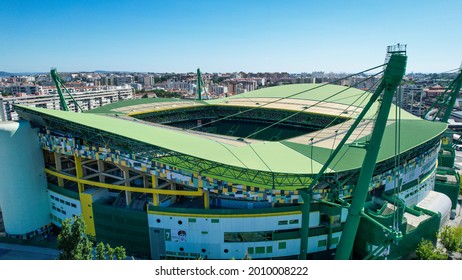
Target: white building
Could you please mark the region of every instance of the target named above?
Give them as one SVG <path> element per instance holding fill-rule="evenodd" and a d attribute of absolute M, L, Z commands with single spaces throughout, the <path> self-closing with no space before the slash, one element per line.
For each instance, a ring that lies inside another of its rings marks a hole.
<path fill-rule="evenodd" d="M 111 87 L 106 90 L 91 91 L 83 92 L 76 92 L 72 95 L 82 109 L 85 111 L 123 100 L 133 99 L 134 95 L 133 89 L 129 86 L 121 86 L 119 87 Z M 13 97 L 0 99 L 0 104 L 2 108 L 0 110 L 0 120 L 16 120 L 19 118 L 13 108 L 13 104 L 21 104 L 49 109 L 60 110 L 60 102 L 58 94 L 45 94 L 43 95 L 34 95 L 17 97 Z M 76 106 L 68 96 L 65 96 L 70 111 L 77 111 Z"/>
<path fill-rule="evenodd" d="M 144 76 L 143 77 L 143 83 L 144 87 L 151 87 L 155 84 L 154 77 L 155 76 L 150 75 L 146 75 Z"/>
<path fill-rule="evenodd" d="M 33 94 L 32 95 L 41 93 L 41 86 L 34 85 L 30 84 L 14 84 L 9 87 L 9 90 L 11 94 L 15 95 L 24 94 L 29 95 Z M 7 90 L 8 92 L 8 88 L 6 88 Z"/>

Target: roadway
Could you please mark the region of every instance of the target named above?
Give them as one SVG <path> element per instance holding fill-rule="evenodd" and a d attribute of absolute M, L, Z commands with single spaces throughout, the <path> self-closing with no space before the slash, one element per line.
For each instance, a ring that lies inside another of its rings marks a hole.
<path fill-rule="evenodd" d="M 0 260 L 54 260 L 58 258 L 59 252 L 58 250 L 54 249 L 23 245 L 4 243 L 0 243 Z"/>

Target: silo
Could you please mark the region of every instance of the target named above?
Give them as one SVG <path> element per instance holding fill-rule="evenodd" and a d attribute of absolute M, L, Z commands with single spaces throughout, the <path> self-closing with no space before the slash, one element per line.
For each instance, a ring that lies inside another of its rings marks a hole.
<path fill-rule="evenodd" d="M 14 122 L 0 122 L 0 206 L 2 210 L 6 234 L 22 235 L 30 233 L 49 223 L 50 222 L 47 193 L 47 186 L 46 177 L 44 171 L 44 163 L 43 154 L 38 141 L 36 130 L 31 128 L 30 124 L 26 121 Z"/>

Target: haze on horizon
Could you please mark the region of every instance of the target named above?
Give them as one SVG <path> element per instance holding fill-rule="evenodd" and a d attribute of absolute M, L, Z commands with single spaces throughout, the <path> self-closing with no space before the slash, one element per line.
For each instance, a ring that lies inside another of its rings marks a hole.
<path fill-rule="evenodd" d="M 137 0 L 129 1 L 100 1 L 96 0 L 64 1 L 51 0 L 43 1 L 24 0 L 20 1 L 2 1 L 0 12 L 0 23 L 3 42 L 0 46 L 0 71 L 13 72 L 48 72 L 52 66 L 63 72 L 94 71 L 169 72 L 183 73 L 194 72 L 199 66 L 203 72 L 285 72 L 294 73 L 318 71 L 355 73 L 383 63 L 387 46 L 398 43 L 407 44 L 409 57 L 407 72 L 438 73 L 458 68 L 462 59 L 459 15 L 462 8 L 462 2 L 449 0 L 437 1 L 410 1 L 406 0 L 376 1 L 357 0 L 353 1 L 332 0 L 328 1 L 247 1 L 243 0 L 225 1 L 188 1 L 184 0 L 158 1 Z"/>

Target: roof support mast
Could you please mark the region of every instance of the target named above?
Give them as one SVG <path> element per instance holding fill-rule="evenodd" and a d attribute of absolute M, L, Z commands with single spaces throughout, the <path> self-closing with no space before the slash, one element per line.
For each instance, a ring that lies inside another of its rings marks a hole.
<path fill-rule="evenodd" d="M 440 120 L 442 122 L 447 123 L 449 119 L 450 115 L 455 104 L 456 100 L 459 95 L 462 85 L 462 65 L 459 70 L 459 73 L 446 89 L 436 100 L 425 113 L 424 116 L 425 119 L 432 121 Z M 441 119 L 437 119 L 441 116 L 442 115 Z"/>
<path fill-rule="evenodd" d="M 347 218 L 341 238 L 337 248 L 335 259 L 344 260 L 350 258 L 355 238 L 366 198 L 368 193 L 371 180 L 375 167 L 382 140 L 394 94 L 404 75 L 406 66 L 407 59 L 405 45 L 389 46 L 388 49 L 389 60 L 384 73 L 384 80 L 385 85 L 380 107 L 370 141 L 365 145 L 366 153 L 352 202 L 350 206 Z"/>
<path fill-rule="evenodd" d="M 448 104 L 445 112 L 441 121 L 447 123 L 449 119 L 450 115 L 455 104 L 456 100 L 459 95 L 461 89 L 462 83 L 462 65 L 457 76 L 450 85 L 446 92 L 449 90 L 450 97 L 448 102 L 446 103 Z"/>
<path fill-rule="evenodd" d="M 60 100 L 61 110 L 65 111 L 69 111 L 64 95 L 61 88 L 63 88 L 70 97 L 78 109 L 82 112 L 83 110 L 77 102 L 73 97 L 67 88 L 65 87 L 64 82 L 59 76 L 56 69 L 52 68 L 50 72 L 51 76 L 55 83 Z"/>
<path fill-rule="evenodd" d="M 383 135 L 392 101 L 394 93 L 404 75 L 407 58 L 405 49 L 406 45 L 388 46 L 387 53 L 387 66 L 384 72 L 384 76 L 381 82 L 363 109 L 321 169 L 307 188 L 297 190 L 304 202 L 301 208 L 302 212 L 302 224 L 300 233 L 302 237 L 308 237 L 309 229 L 309 220 L 311 197 L 313 189 L 352 134 L 363 119 L 367 112 L 378 99 L 384 90 L 379 111 L 372 135 L 371 140 L 363 147 L 367 150 L 360 174 L 353 201 L 353 207 L 350 206 L 349 213 L 347 220 L 349 226 L 345 228 L 342 234 L 340 242 L 343 244 L 341 248 L 337 247 L 336 259 L 347 259 L 350 257 L 360 218 L 369 187 Z M 308 243 L 307 238 L 301 238 L 300 251 L 299 259 L 306 259 Z M 346 230 L 350 233 L 345 234 Z"/>
<path fill-rule="evenodd" d="M 196 93 L 198 96 L 198 100 L 202 100 L 202 82 L 200 69 L 198 67 L 197 72 L 197 80 L 196 89 Z"/>
<path fill-rule="evenodd" d="M 205 98 L 208 99 L 209 99 L 208 90 L 207 92 L 207 87 L 206 87 L 200 71 L 200 68 L 198 68 L 197 71 L 196 91 L 197 99 L 199 100 L 203 100 L 202 95 L 203 90 L 205 93 Z"/>

